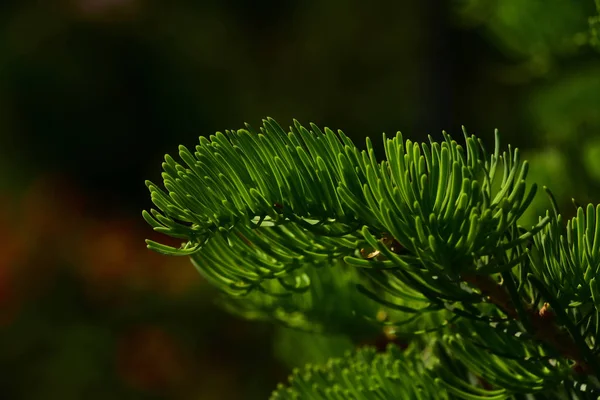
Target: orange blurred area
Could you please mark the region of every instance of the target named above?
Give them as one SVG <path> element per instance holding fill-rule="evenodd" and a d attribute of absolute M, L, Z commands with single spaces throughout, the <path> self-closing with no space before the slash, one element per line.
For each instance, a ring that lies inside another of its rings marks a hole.
<path fill-rule="evenodd" d="M 142 326 L 132 329 L 119 338 L 117 349 L 117 369 L 119 373 L 128 384 L 140 390 L 162 392 L 171 387 L 181 387 L 188 379 L 188 372 L 192 363 L 189 356 L 184 351 L 173 336 L 158 327 L 148 326 Z"/>
<path fill-rule="evenodd" d="M 89 296 L 107 299 L 121 291 L 151 291 L 166 296 L 178 296 L 200 286 L 203 282 L 187 258 L 164 257 L 145 248 L 144 241 L 147 237 L 159 238 L 140 218 L 136 220 L 109 215 L 102 218 L 86 215 L 86 197 L 65 180 L 55 176 L 46 176 L 35 180 L 19 198 L 3 198 L 0 207 L 0 239 L 4 245 L 0 258 L 0 299 L 6 311 L 18 308 L 18 304 L 36 297 L 51 285 L 57 274 L 64 269 L 70 269 L 80 280 Z"/>
<path fill-rule="evenodd" d="M 240 322 L 224 316 L 208 303 L 212 297 L 203 295 L 207 288 L 188 258 L 164 257 L 145 248 L 144 238 L 169 240 L 152 232 L 142 219 L 112 215 L 97 216 L 90 211 L 93 201 L 64 178 L 49 175 L 38 178 L 18 195 L 0 198 L 0 337 L 5 345 L 12 344 L 0 352 L 0 366 L 11 365 L 22 377 L 31 374 L 43 381 L 60 370 L 74 378 L 73 383 L 55 384 L 57 393 L 62 393 L 77 382 L 85 387 L 103 374 L 116 381 L 109 385 L 111 393 L 129 393 L 124 398 L 154 398 L 160 396 L 171 399 L 211 398 L 235 393 L 236 362 L 228 362 L 227 357 L 237 357 L 219 350 L 224 337 L 218 330 L 232 324 L 231 332 L 245 332 L 244 328 L 234 327 Z M 0 378 L 0 397 L 4 398 L 3 386 Z M 86 368 L 100 369 L 96 372 L 87 372 Z M 40 364 L 58 367 L 31 367 Z M 90 346 L 99 352 L 90 354 Z M 15 391 L 26 392 L 34 389 L 28 388 Z"/>

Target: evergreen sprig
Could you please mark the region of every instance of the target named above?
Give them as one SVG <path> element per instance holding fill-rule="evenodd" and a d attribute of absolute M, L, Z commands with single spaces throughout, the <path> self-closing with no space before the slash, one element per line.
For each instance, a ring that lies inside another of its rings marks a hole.
<path fill-rule="evenodd" d="M 536 193 L 536 185 L 527 183 L 528 162 L 521 161 L 517 148 L 501 151 L 496 131 L 494 153 L 488 154 L 480 140 L 463 132 L 464 146 L 444 133 L 444 141 L 416 144 L 399 134 L 392 138 L 383 136 L 385 159 L 378 162 L 370 139 L 360 151 L 344 133 L 296 123 L 286 133 L 273 119 L 267 119 L 259 132 L 249 127 L 202 138 L 194 151 L 179 147 L 180 163 L 166 155 L 162 175 L 166 191 L 147 181 L 155 208 L 142 215 L 155 230 L 184 241 L 179 249 L 148 240 L 148 247 L 163 254 L 189 256 L 200 273 L 223 292 L 222 302 L 230 309 L 248 318 L 273 320 L 295 328 L 318 332 L 386 334 L 389 340 L 400 337 L 413 343 L 410 351 L 390 350 L 383 355 L 367 349 L 322 367 L 311 367 L 294 375 L 289 389 L 279 388 L 273 398 L 513 398 L 534 393 L 541 398 L 592 398 L 600 387 L 597 356 L 600 327 L 597 274 L 600 263 L 600 207 L 578 208 L 577 216 L 565 224 L 557 208 L 529 228 L 517 224 Z M 437 367 L 423 367 L 425 349 L 435 348 Z"/>
<path fill-rule="evenodd" d="M 419 351 L 413 347 L 403 351 L 391 344 L 384 353 L 378 353 L 375 348 L 370 347 L 362 348 L 353 354 L 347 353 L 345 357 L 331 359 L 324 365 L 307 365 L 302 369 L 296 369 L 290 377 L 288 387 L 281 383 L 270 399 L 324 399 L 393 399 L 397 398 L 424 399 L 452 399 L 462 395 L 472 399 L 504 399 L 503 390 L 489 391 L 479 387 L 462 387 L 453 385 L 462 383 L 450 374 L 441 379 L 436 372 L 439 367 L 439 360 L 434 360 L 431 354 L 426 362 Z"/>

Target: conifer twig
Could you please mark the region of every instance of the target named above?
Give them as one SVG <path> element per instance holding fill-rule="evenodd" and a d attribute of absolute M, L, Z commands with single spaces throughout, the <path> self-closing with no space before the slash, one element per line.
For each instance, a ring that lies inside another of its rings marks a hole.
<path fill-rule="evenodd" d="M 525 311 L 528 316 L 536 338 L 554 348 L 563 356 L 576 362 L 579 370 L 585 373 L 590 373 L 591 369 L 589 365 L 585 360 L 578 349 L 576 344 L 569 334 L 558 327 L 555 322 L 554 314 L 545 303 L 542 309 L 538 310 L 532 307 L 527 307 Z M 510 317 L 519 321 L 519 315 L 505 287 L 500 284 L 488 275 L 481 275 L 469 274 L 462 277 L 464 281 L 479 289 L 481 292 L 489 301 L 497 306 Z"/>

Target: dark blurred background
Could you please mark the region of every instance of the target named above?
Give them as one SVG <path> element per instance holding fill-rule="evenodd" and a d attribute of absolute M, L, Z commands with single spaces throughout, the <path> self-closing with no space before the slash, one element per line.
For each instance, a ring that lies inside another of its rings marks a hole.
<path fill-rule="evenodd" d="M 245 121 L 256 127 L 268 115 L 288 127 L 294 119 L 343 130 L 362 148 L 365 136 L 372 136 L 380 151 L 380 133 L 402 131 L 406 138 L 423 141 L 429 133 L 438 139 L 443 128 L 462 141 L 461 124 L 493 148 L 493 130 L 498 127 L 503 142 L 518 146 L 532 163 L 532 180 L 551 187 L 568 215 L 571 196 L 581 203 L 598 202 L 600 190 L 600 54 L 590 42 L 589 18 L 599 15 L 592 0 L 514 0 L 396 1 L 366 7 L 362 1 L 290 1 L 286 2 L 114 0 L 3 0 L 0 9 L 0 399 L 263 399 L 290 371 L 289 358 L 273 350 L 284 347 L 275 326 L 234 318 L 213 304 L 214 294 L 186 259 L 162 257 L 146 250 L 144 238 L 157 238 L 141 217 L 141 210 L 152 206 L 143 180 L 159 181 L 163 154 L 176 152 L 177 145 L 194 146 L 199 136 L 242 127 Z M 531 224 L 549 205 L 541 194 L 522 223 Z"/>

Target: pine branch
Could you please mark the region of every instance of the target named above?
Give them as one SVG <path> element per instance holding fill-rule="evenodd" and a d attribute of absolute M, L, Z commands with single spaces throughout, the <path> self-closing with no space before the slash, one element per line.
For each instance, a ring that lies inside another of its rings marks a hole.
<path fill-rule="evenodd" d="M 486 389 L 468 384 L 463 375 L 443 374 L 441 378 L 438 373 L 443 369 L 439 361 L 433 354 L 429 355 L 427 361 L 423 361 L 422 354 L 413 346 L 403 351 L 391 344 L 384 353 L 379 353 L 373 348 L 365 347 L 352 354 L 348 354 L 343 358 L 332 359 L 325 365 L 307 365 L 302 370 L 296 369 L 289 379 L 289 387 L 280 384 L 270 399 L 330 399 L 334 398 L 353 399 L 442 399 L 467 398 L 473 400 L 504 399 L 508 397 L 506 391 Z"/>
<path fill-rule="evenodd" d="M 384 134 L 385 160 L 377 161 L 369 138 L 362 152 L 342 133 L 311 126 L 311 131 L 296 122 L 287 134 L 270 118 L 258 133 L 250 128 L 200 139 L 194 153 L 180 146 L 182 165 L 166 155 L 163 176 L 165 191 L 147 181 L 156 209 L 142 215 L 155 230 L 185 241 L 179 249 L 148 241 L 148 247 L 164 254 L 190 256 L 198 271 L 225 294 L 239 299 L 225 302 L 247 317 L 275 320 L 302 329 L 326 330 L 326 324 L 342 327 L 354 316 L 376 323 L 375 314 L 382 308 L 388 317 L 378 323 L 404 334 L 439 336 L 450 357 L 455 357 L 478 377 L 502 391 L 484 394 L 477 386 L 447 377 L 441 384 L 453 396 L 464 398 L 505 398 L 513 394 L 548 392 L 574 376 L 569 363 L 574 360 L 583 385 L 600 385 L 596 357 L 600 340 L 600 291 L 594 277 L 600 272 L 600 211 L 590 205 L 564 226 L 558 211 L 542 218 L 529 230 L 516 224 L 535 196 L 536 185 L 527 185 L 528 163 L 521 161 L 517 148 L 500 153 L 498 133 L 493 154 L 488 155 L 479 139 L 464 133 L 464 148 L 444 133 L 443 143 L 416 144 L 398 134 L 389 140 Z M 356 380 L 343 374 L 336 378 L 351 386 L 339 392 L 333 380 L 329 395 L 358 392 Z M 346 281 L 327 267 L 344 263 L 353 270 Z M 488 343 L 467 343 L 475 332 L 483 332 Z M 553 308 L 536 308 L 541 298 Z M 518 330 L 523 326 L 532 333 L 529 337 Z M 359 302 L 370 305 L 357 312 Z M 309 381 L 297 380 L 306 389 Z"/>
<path fill-rule="evenodd" d="M 563 356 L 571 360 L 575 361 L 582 371 L 588 373 L 592 372 L 588 362 L 582 357 L 577 345 L 568 333 L 556 325 L 556 320 L 554 314 L 548 307 L 548 303 L 545 303 L 543 308 L 538 310 L 531 306 L 526 307 L 526 316 L 533 329 L 536 338 L 554 348 Z M 475 287 L 491 302 L 496 305 L 511 318 L 516 320 L 520 320 L 519 314 L 512 300 L 505 287 L 500 284 L 490 276 L 476 275 L 466 275 L 462 278 L 467 282 Z"/>

